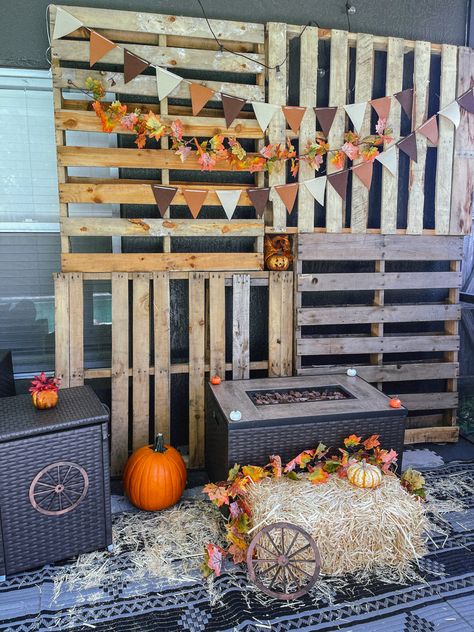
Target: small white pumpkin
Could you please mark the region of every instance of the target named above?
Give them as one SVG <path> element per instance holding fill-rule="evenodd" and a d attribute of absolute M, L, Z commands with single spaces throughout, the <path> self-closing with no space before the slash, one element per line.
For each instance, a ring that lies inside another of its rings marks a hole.
<path fill-rule="evenodd" d="M 362 460 L 350 465 L 347 470 L 347 477 L 349 482 L 354 485 L 361 488 L 376 488 L 382 483 L 382 471 L 376 466 L 368 463 L 364 460 Z"/>

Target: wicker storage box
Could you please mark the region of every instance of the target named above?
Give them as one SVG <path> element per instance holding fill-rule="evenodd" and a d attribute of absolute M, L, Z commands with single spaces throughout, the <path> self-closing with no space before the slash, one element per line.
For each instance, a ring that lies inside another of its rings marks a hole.
<path fill-rule="evenodd" d="M 111 523 L 108 436 L 108 414 L 90 386 L 61 389 L 57 407 L 49 410 L 36 410 L 33 406 L 29 394 L 0 399 L 0 576 L 4 576 L 111 545 Z"/>
<path fill-rule="evenodd" d="M 305 449 L 316 447 L 318 442 L 335 447 L 341 447 L 344 438 L 353 433 L 366 437 L 372 434 L 379 434 L 383 446 L 397 451 L 401 462 L 404 440 L 406 408 L 394 409 L 389 407 L 389 398 L 360 378 L 343 375 L 331 375 L 326 377 L 318 376 L 227 381 L 217 385 L 208 384 L 206 399 L 206 469 L 212 482 L 227 478 L 228 470 L 236 463 L 262 465 L 268 464 L 269 455 L 278 454 L 285 463 Z M 308 389 L 317 390 L 331 389 L 344 395 L 344 399 L 260 405 L 254 404 L 261 394 L 272 392 L 304 391 Z M 229 415 L 235 408 L 241 412 L 241 421 L 232 421 Z"/>

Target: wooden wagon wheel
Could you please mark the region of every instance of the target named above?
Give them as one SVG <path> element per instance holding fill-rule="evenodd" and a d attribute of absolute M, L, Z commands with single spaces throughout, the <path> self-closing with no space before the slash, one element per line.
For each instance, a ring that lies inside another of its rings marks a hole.
<path fill-rule="evenodd" d="M 89 480 L 86 470 L 81 466 L 72 462 L 60 461 L 43 468 L 32 480 L 29 491 L 29 498 L 32 505 L 38 512 L 50 516 L 58 516 L 74 510 L 87 494 L 89 484 Z"/>
<path fill-rule="evenodd" d="M 250 544 L 247 555 L 247 563 L 250 580 L 264 593 L 281 600 L 289 600 L 299 598 L 308 592 L 314 585 L 319 575 L 320 567 L 320 555 L 316 544 L 312 537 L 301 527 L 284 522 L 279 522 L 264 527 L 255 535 Z"/>

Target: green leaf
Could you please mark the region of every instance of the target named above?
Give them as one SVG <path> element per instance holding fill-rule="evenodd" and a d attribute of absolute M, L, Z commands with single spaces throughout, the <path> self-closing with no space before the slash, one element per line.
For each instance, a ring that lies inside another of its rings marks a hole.
<path fill-rule="evenodd" d="M 231 482 L 234 481 L 234 480 L 238 473 L 240 469 L 240 465 L 236 463 L 229 471 L 227 481 Z"/>

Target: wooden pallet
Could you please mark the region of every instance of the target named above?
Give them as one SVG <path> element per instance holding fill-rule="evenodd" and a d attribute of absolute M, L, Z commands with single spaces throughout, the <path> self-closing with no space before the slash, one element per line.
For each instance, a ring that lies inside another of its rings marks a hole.
<path fill-rule="evenodd" d="M 180 393 L 180 399 L 189 395 L 189 463 L 191 467 L 203 466 L 204 449 L 204 384 L 209 375 L 219 374 L 222 378 L 246 379 L 252 370 L 264 370 L 270 376 L 291 376 L 293 369 L 293 274 L 289 272 L 235 274 L 220 272 L 182 272 L 130 273 L 115 272 L 102 274 L 60 273 L 55 275 L 56 321 L 56 375 L 62 378 L 62 387 L 82 385 L 85 379 L 111 378 L 112 398 L 111 448 L 113 475 L 119 475 L 130 451 L 149 442 L 154 432 L 163 432 L 168 441 L 172 424 L 178 421 L 171 418 L 170 397 L 172 374 L 189 374 L 189 394 Z M 112 298 L 112 323 L 111 328 L 112 360 L 110 368 L 86 368 L 84 362 L 84 283 L 93 280 L 109 281 Z M 189 303 L 188 363 L 171 363 L 174 328 L 170 302 L 170 284 L 179 280 L 187 282 Z M 250 303 L 251 287 L 267 286 L 268 322 L 268 360 L 251 361 L 250 336 L 250 320 L 260 318 Z M 231 287 L 232 315 L 226 314 L 226 287 Z M 226 362 L 226 337 L 230 332 L 232 341 L 231 362 Z M 150 422 L 149 410 L 152 387 L 154 402 L 154 419 Z"/>
<path fill-rule="evenodd" d="M 436 237 L 383 235 L 335 235 L 303 234 L 299 236 L 295 289 L 295 367 L 299 375 L 335 373 L 354 365 L 359 375 L 389 394 L 398 394 L 409 411 L 406 439 L 407 443 L 430 441 L 456 441 L 458 436 L 456 421 L 460 307 L 459 294 L 461 279 L 462 237 Z M 441 296 L 438 302 L 425 298 L 423 293 L 437 291 Z M 432 388 L 421 392 L 416 383 L 426 382 L 425 388 Z M 350 261 L 354 272 L 341 271 L 341 261 L 346 271 Z M 344 305 L 336 299 L 344 292 Z M 415 265 L 421 271 L 412 271 Z"/>
<path fill-rule="evenodd" d="M 66 38 L 52 41 L 52 57 L 61 222 L 62 270 L 69 272 L 192 270 L 263 270 L 263 220 L 257 219 L 245 189 L 262 183 L 262 176 L 249 176 L 246 184 L 239 184 L 225 164 L 220 165 L 213 182 L 193 180 L 185 181 L 189 174 L 200 170 L 200 166 L 192 155 L 184 164 L 169 148 L 167 138 L 162 139 L 160 148 L 153 142 L 144 150 L 115 147 L 68 146 L 66 132 L 82 132 L 86 144 L 89 132 L 102 133 L 100 122 L 92 110 L 90 102 L 78 100 L 71 83 L 83 88 L 87 77 L 99 78 L 107 87 L 114 80 L 116 95 L 132 109 L 136 100 L 140 108 L 159 112 L 165 123 L 180 118 L 185 128 L 185 136 L 204 138 L 220 133 L 252 141 L 256 148 L 264 137 L 252 113 L 243 112 L 228 131 L 216 97 L 197 117 L 192 116 L 188 86 L 184 81 L 169 99 L 158 101 L 154 71 L 148 71 L 124 85 L 122 72 L 114 72 L 117 66 L 121 69 L 123 53 L 117 48 L 106 55 L 94 69 L 88 69 L 89 37 L 87 29 L 80 29 Z M 220 73 L 218 79 L 202 81 L 210 88 L 256 101 L 265 101 L 264 73 L 259 63 L 265 56 L 265 30 L 263 25 L 221 20 L 214 25 L 227 48 L 244 53 L 251 59 L 240 58 L 228 53 L 216 59 L 216 45 L 205 19 L 67 6 L 63 8 L 84 24 L 146 59 L 182 74 L 193 70 L 193 79 L 200 81 L 210 71 Z M 246 209 L 239 219 L 228 221 L 223 210 L 213 212 L 214 219 L 185 219 L 175 213 L 175 206 L 186 205 L 181 191 L 184 187 L 208 189 L 207 206 L 220 206 L 215 189 L 243 188 L 238 206 Z M 144 256 L 133 253 L 92 253 L 79 244 L 79 252 L 72 252 L 71 237 L 84 245 L 84 237 L 137 237 L 160 238 L 162 252 Z M 70 204 L 86 205 L 129 204 L 144 206 L 134 217 L 146 218 L 143 224 L 131 223 L 127 217 L 77 217 L 70 210 Z M 150 183 L 178 186 L 178 192 L 164 219 L 157 214 Z M 252 252 L 219 252 L 235 248 L 206 245 L 206 253 L 201 252 L 201 238 L 248 238 Z M 75 167 L 108 167 L 121 169 L 118 179 L 73 176 L 68 172 Z M 176 252 L 175 238 L 192 238 L 193 252 Z M 157 179 L 143 180 L 140 169 L 157 170 Z M 57 8 L 51 5 L 50 17 L 52 33 Z M 124 168 L 137 176 L 130 178 L 123 177 Z M 118 136 L 124 140 L 129 133 L 120 128 Z"/>

